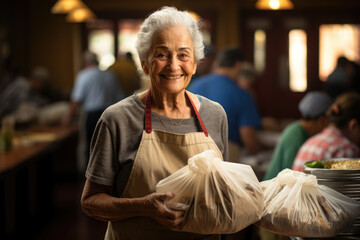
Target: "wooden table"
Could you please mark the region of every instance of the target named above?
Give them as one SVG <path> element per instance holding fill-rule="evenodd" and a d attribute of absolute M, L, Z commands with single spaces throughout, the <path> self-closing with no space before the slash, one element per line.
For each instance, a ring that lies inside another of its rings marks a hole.
<path fill-rule="evenodd" d="M 25 133 L 16 133 L 17 139 L 17 143 L 12 150 L 4 153 L 0 153 L 0 239 L 14 239 L 25 234 L 30 228 L 37 227 L 44 221 L 50 218 L 52 213 L 54 180 L 63 172 L 64 166 L 72 166 L 67 168 L 76 173 L 76 154 L 78 131 L 78 126 L 72 126 L 66 127 L 62 126 L 33 127 Z"/>

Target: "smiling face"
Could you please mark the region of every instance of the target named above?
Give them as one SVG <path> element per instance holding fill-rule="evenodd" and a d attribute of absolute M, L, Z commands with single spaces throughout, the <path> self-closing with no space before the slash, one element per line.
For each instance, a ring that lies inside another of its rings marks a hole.
<path fill-rule="evenodd" d="M 196 66 L 194 58 L 194 51 L 191 36 L 185 27 L 180 25 L 175 25 L 162 30 L 154 35 L 153 42 L 149 52 L 148 61 L 141 62 L 145 73 L 150 75 L 151 83 L 152 88 L 163 93 L 177 94 L 186 88 L 196 70 Z"/>

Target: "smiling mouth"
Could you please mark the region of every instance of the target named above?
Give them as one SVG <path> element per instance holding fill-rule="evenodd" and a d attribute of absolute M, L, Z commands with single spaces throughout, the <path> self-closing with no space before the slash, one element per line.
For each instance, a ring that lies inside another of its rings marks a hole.
<path fill-rule="evenodd" d="M 184 75 L 182 74 L 180 75 L 175 75 L 171 76 L 167 75 L 160 75 L 161 77 L 166 79 L 169 80 L 175 80 L 180 78 Z"/>

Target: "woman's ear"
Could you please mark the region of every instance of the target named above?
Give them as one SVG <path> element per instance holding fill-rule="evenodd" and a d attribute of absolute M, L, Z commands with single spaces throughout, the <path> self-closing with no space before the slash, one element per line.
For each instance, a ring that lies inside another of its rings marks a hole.
<path fill-rule="evenodd" d="M 348 127 L 350 131 L 353 131 L 357 128 L 355 127 L 359 127 L 359 123 L 357 119 L 351 119 L 348 124 Z"/>
<path fill-rule="evenodd" d="M 146 75 L 150 74 L 149 73 L 148 67 L 145 65 L 147 65 L 145 61 L 141 61 L 141 65 L 143 70 Z"/>

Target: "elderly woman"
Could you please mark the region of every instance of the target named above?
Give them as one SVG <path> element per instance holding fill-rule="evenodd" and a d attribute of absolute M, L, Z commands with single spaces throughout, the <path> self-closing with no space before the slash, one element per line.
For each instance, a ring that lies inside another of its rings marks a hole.
<path fill-rule="evenodd" d="M 105 239 L 219 239 L 219 236 L 188 233 L 173 231 L 183 221 L 184 209 L 170 209 L 164 204 L 165 200 L 172 199 L 176 193 L 155 193 L 156 184 L 161 180 L 187 164 L 188 158 L 207 149 L 214 149 L 221 159 L 227 160 L 228 139 L 226 114 L 220 105 L 205 98 L 186 91 L 188 85 L 197 65 L 203 56 L 202 36 L 197 23 L 189 14 L 170 7 L 165 7 L 150 15 L 144 22 L 139 33 L 136 46 L 139 54 L 143 71 L 150 77 L 151 83 L 150 89 L 143 93 L 133 95 L 109 107 L 103 114 L 98 123 L 92 140 L 90 161 L 86 173 L 86 181 L 83 191 L 81 202 L 84 212 L 88 215 L 101 220 L 109 221 Z"/>

